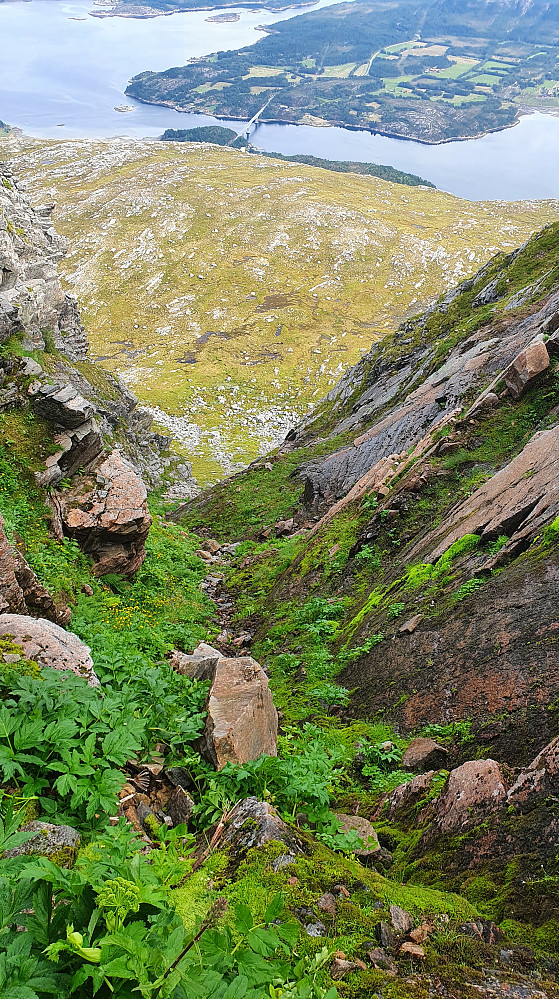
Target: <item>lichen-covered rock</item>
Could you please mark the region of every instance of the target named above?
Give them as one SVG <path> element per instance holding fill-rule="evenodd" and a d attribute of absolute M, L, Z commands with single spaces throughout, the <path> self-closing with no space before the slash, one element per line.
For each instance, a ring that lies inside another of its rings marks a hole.
<path fill-rule="evenodd" d="M 281 818 L 275 808 L 270 803 L 259 800 L 255 797 L 249 797 L 237 803 L 229 814 L 224 834 L 220 841 L 221 845 L 230 847 L 236 857 L 243 855 L 250 849 L 261 847 L 271 841 L 284 843 L 292 854 L 300 854 L 301 850 L 296 834 Z"/>
<path fill-rule="evenodd" d="M 35 834 L 21 845 L 5 852 L 3 856 L 7 858 L 28 855 L 34 855 L 46 857 L 61 867 L 67 867 L 72 866 L 80 844 L 80 835 L 75 829 L 67 825 L 56 825 L 39 821 L 32 821 L 21 827 L 21 832 Z"/>
<path fill-rule="evenodd" d="M 204 739 L 204 754 L 219 770 L 228 762 L 241 764 L 258 758 L 262 755 L 275 756 L 277 752 L 278 719 L 267 677 L 259 664 L 249 656 L 234 658 L 221 658 L 217 660 L 208 702 L 208 714 Z"/>
<path fill-rule="evenodd" d="M 47 667 L 65 672 L 71 672 L 87 680 L 90 686 L 97 687 L 99 683 L 89 649 L 76 635 L 63 629 L 53 622 L 40 618 L 34 618 L 17 614 L 6 613 L 0 615 L 0 635 L 10 636 L 16 644 L 22 648 L 25 658 L 35 661 L 42 667 Z"/>
<path fill-rule="evenodd" d="M 109 573 L 131 575 L 140 567 L 145 558 L 145 543 L 152 520 L 147 505 L 147 490 L 142 480 L 128 461 L 116 449 L 97 467 L 96 484 L 81 483 L 59 495 L 59 509 L 64 533 L 76 540 L 84 552 L 91 555 L 95 562 L 94 573 L 99 576 Z"/>

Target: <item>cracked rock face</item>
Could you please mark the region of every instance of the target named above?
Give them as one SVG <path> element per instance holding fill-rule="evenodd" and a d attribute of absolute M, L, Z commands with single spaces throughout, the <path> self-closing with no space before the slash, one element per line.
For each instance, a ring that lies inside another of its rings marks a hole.
<path fill-rule="evenodd" d="M 67 625 L 71 617 L 71 611 L 65 604 L 57 605 L 51 595 L 39 581 L 21 553 L 10 545 L 5 533 L 2 518 L 0 514 L 0 614 L 6 613 L 47 618 L 57 624 Z"/>
<path fill-rule="evenodd" d="M 43 330 L 48 329 L 52 331 L 55 346 L 64 351 L 69 358 L 76 360 L 84 357 L 87 351 L 87 338 L 79 317 L 76 300 L 64 292 L 59 281 L 57 266 L 59 261 L 67 252 L 68 242 L 54 231 L 50 216 L 55 204 L 48 204 L 33 208 L 21 191 L 6 164 L 0 162 L 0 342 L 4 342 L 16 329 L 24 330 L 30 345 L 43 349 L 45 345 Z"/>
<path fill-rule="evenodd" d="M 67 631 L 50 621 L 40 618 L 36 619 L 18 614 L 7 613 L 0 615 L 0 635 L 11 637 L 16 645 L 21 646 L 25 657 L 35 661 L 42 667 L 47 667 L 65 672 L 69 671 L 87 680 L 89 686 L 96 687 L 100 685 L 94 670 L 89 648 L 73 633 Z"/>
<path fill-rule="evenodd" d="M 91 555 L 95 562 L 94 574 L 101 576 L 111 573 L 130 576 L 140 567 L 146 556 L 145 543 L 152 520 L 147 505 L 147 493 L 145 485 L 130 463 L 115 449 L 99 466 L 96 471 L 97 484 L 90 489 L 79 483 L 72 489 L 58 495 L 58 505 L 64 533 L 76 540 L 84 552 Z"/>

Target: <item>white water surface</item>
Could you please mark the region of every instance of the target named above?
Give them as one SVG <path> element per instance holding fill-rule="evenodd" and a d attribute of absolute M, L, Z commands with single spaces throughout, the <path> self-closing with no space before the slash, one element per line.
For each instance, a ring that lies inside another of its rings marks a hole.
<path fill-rule="evenodd" d="M 33 0 L 0 3 L 0 119 L 38 137 L 157 137 L 167 127 L 183 128 L 216 123 L 216 118 L 177 112 L 163 107 L 145 105 L 123 95 L 130 77 L 147 69 L 158 71 L 186 63 L 189 58 L 253 43 L 263 36 L 254 28 L 296 16 L 297 10 L 278 12 L 229 8 L 240 15 L 239 22 L 213 23 L 206 21 L 213 11 L 200 11 L 146 19 L 91 17 L 92 0 Z M 356 160 L 387 164 L 422 176 L 443 189 L 472 200 L 489 199 L 534 199 L 559 197 L 559 116 L 540 113 L 524 116 L 516 127 L 476 139 L 433 146 L 342 128 L 317 128 L 293 125 L 258 125 L 251 140 L 264 150 L 288 154 L 305 153 L 333 160 Z M 132 113 L 117 113 L 114 106 L 125 103 L 136 107 Z M 337 0 L 321 0 L 310 10 L 330 5 Z"/>

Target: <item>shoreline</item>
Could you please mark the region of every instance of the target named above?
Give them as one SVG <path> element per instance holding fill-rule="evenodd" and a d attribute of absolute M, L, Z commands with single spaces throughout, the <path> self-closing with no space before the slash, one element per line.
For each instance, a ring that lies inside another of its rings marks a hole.
<path fill-rule="evenodd" d="M 100 19 L 112 17 L 122 17 L 126 19 L 150 19 L 162 16 L 170 16 L 181 13 L 191 13 L 211 11 L 229 10 L 230 7 L 217 7 L 213 4 L 188 7 L 178 7 L 172 10 L 159 10 L 151 7 L 147 4 L 128 4 L 120 0 L 115 0 L 114 6 L 109 10 L 89 11 L 89 16 Z M 317 5 L 318 0 L 303 0 L 299 3 L 290 3 L 279 7 L 267 6 L 263 3 L 259 4 L 244 2 L 240 1 L 231 6 L 253 13 L 265 12 L 274 14 L 286 11 L 312 7 Z M 125 8 L 129 6 L 136 9 L 141 8 L 144 12 L 126 12 Z M 98 6 L 108 6 L 101 0 Z M 24 0 L 12 0 L 12 2 L 24 2 Z M 94 4 L 99 0 L 93 0 Z"/>
<path fill-rule="evenodd" d="M 491 134 L 499 133 L 516 127 L 522 117 L 538 112 L 538 108 L 530 108 L 526 107 L 519 108 L 517 117 L 514 122 L 497 128 L 489 129 L 474 135 L 460 136 L 430 141 L 425 139 L 403 135 L 393 132 L 370 128 L 364 125 L 358 125 L 339 123 L 331 123 L 316 125 L 278 118 L 269 118 L 258 122 L 255 130 L 252 135 L 256 134 L 259 125 L 273 124 L 290 125 L 297 127 L 324 128 L 338 128 L 350 131 L 363 132 L 388 138 L 430 146 L 446 145 L 455 142 L 465 142 L 480 139 Z M 233 121 L 248 124 L 250 120 L 234 115 L 219 115 L 214 112 L 204 111 L 193 111 L 187 108 L 181 108 L 168 101 L 153 101 L 130 94 L 125 90 L 125 96 L 147 105 L 165 107 L 180 113 L 211 117 L 219 121 Z M 555 114 L 559 115 L 559 108 Z M 554 114 L 552 110 L 547 113 Z"/>

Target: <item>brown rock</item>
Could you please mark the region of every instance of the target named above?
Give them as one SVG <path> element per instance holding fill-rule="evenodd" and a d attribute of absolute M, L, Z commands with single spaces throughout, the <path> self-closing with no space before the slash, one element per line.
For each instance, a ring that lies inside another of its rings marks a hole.
<path fill-rule="evenodd" d="M 16 644 L 22 647 L 25 657 L 37 662 L 41 667 L 47 667 L 66 672 L 71 672 L 87 680 L 90 686 L 96 687 L 100 685 L 94 670 L 89 648 L 74 634 L 65 630 L 54 623 L 41 618 L 37 619 L 15 614 L 2 614 L 0 618 L 0 635 L 11 636 Z"/>
<path fill-rule="evenodd" d="M 168 799 L 165 806 L 165 810 L 172 820 L 173 826 L 177 826 L 181 824 L 187 824 L 193 815 L 195 806 L 192 798 L 179 786 L 173 792 Z"/>
<path fill-rule="evenodd" d="M 516 399 L 520 398 L 529 386 L 549 367 L 550 361 L 549 355 L 546 345 L 540 341 L 535 341 L 517 356 L 505 373 L 504 378 L 510 393 Z"/>
<path fill-rule="evenodd" d="M 423 922 L 420 926 L 412 930 L 409 935 L 411 939 L 414 943 L 420 944 L 424 942 L 430 934 L 431 930 L 430 924 Z"/>
<path fill-rule="evenodd" d="M 92 556 L 95 562 L 95 574 L 101 576 L 111 572 L 130 576 L 140 567 L 145 558 L 145 542 L 151 523 L 151 517 L 148 510 L 146 488 L 142 480 L 118 450 L 114 450 L 97 470 L 97 485 L 84 492 L 82 484 L 60 495 L 60 512 L 65 534 L 76 539 L 83 551 Z"/>
<path fill-rule="evenodd" d="M 534 807 L 539 801 L 544 800 L 548 796 L 556 796 L 559 785 L 559 736 L 543 749 L 527 768 L 521 772 L 507 794 L 507 804 L 522 808 Z"/>
<path fill-rule="evenodd" d="M 396 965 L 382 948 L 373 948 L 366 953 L 375 968 L 384 971 L 392 977 L 396 975 L 398 970 Z"/>
<path fill-rule="evenodd" d="M 395 905 L 391 905 L 389 910 L 393 926 L 396 932 L 405 935 L 409 933 L 413 926 L 413 921 L 411 915 L 405 910 Z"/>
<path fill-rule="evenodd" d="M 360 850 L 356 851 L 356 855 L 363 858 L 372 856 L 380 851 L 380 846 L 377 835 L 372 824 L 366 819 L 360 816 L 354 815 L 348 815 L 341 813 L 335 813 L 341 829 L 344 833 L 354 830 L 363 841 L 363 846 Z"/>
<path fill-rule="evenodd" d="M 276 522 L 275 526 L 276 536 L 281 537 L 289 534 L 293 531 L 294 525 L 294 520 L 295 519 L 291 518 L 287 520 L 280 520 Z"/>
<path fill-rule="evenodd" d="M 399 629 L 400 634 L 410 633 L 409 634 L 414 632 L 422 621 L 423 619 L 423 614 L 417 614 L 412 617 L 402 624 Z"/>
<path fill-rule="evenodd" d="M 203 750 L 208 759 L 220 770 L 227 762 L 242 763 L 257 759 L 260 755 L 277 756 L 277 739 L 278 719 L 267 677 L 258 663 L 252 657 L 222 658 L 217 661 L 213 681 L 209 692 L 208 711 Z"/>
<path fill-rule="evenodd" d="M 317 906 L 320 910 L 329 914 L 335 919 L 337 909 L 336 906 L 336 900 L 333 894 L 326 892 L 318 899 Z"/>
<path fill-rule="evenodd" d="M 421 946 L 413 942 L 405 941 L 400 948 L 399 955 L 403 956 L 407 956 L 411 958 L 423 959 L 425 956 L 425 951 Z"/>
<path fill-rule="evenodd" d="M 0 614 L 7 612 L 17 614 L 46 618 L 60 625 L 68 624 L 71 618 L 71 611 L 65 604 L 57 605 L 51 595 L 42 585 L 20 552 L 10 545 L 4 531 L 3 521 L 0 514 Z"/>
<path fill-rule="evenodd" d="M 410 781 L 399 786 L 391 792 L 386 801 L 386 808 L 387 818 L 391 819 L 395 818 L 398 814 L 404 815 L 409 813 L 413 807 L 423 798 L 430 785 L 435 771 L 429 771 L 428 773 L 422 774 L 415 777 Z"/>
<path fill-rule="evenodd" d="M 414 770 L 419 769 L 423 771 L 429 768 L 438 769 L 444 765 L 445 758 L 448 754 L 448 750 L 438 744 L 431 738 L 417 738 L 412 740 L 404 752 L 401 762 L 402 769 Z"/>
<path fill-rule="evenodd" d="M 329 969 L 331 978 L 334 980 L 339 980 L 345 977 L 350 973 L 357 970 L 366 970 L 366 965 L 361 961 L 357 959 L 353 961 L 344 960 L 338 957 L 335 957 Z"/>
<path fill-rule="evenodd" d="M 476 825 L 486 816 L 496 811 L 505 798 L 507 793 L 504 779 L 499 763 L 490 759 L 469 761 L 451 772 L 444 790 L 435 805 L 434 829 L 439 833 L 457 832 L 469 826 Z"/>
<path fill-rule="evenodd" d="M 220 543 L 213 539 L 209 539 L 203 542 L 203 548 L 213 554 L 215 554 L 220 551 L 221 547 Z"/>
<path fill-rule="evenodd" d="M 383 948 L 393 949 L 397 946 L 398 938 L 393 928 L 387 923 L 381 920 L 376 927 L 376 936 Z"/>

